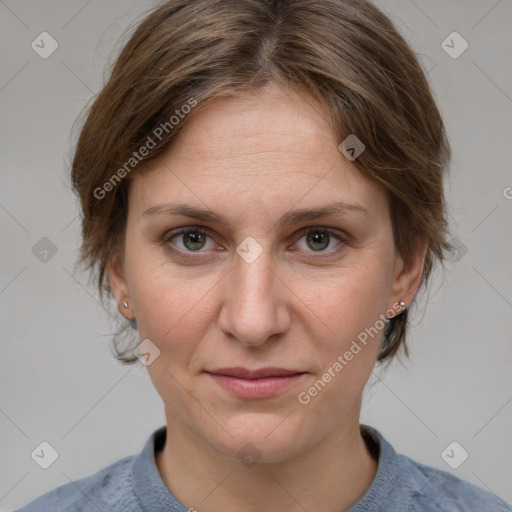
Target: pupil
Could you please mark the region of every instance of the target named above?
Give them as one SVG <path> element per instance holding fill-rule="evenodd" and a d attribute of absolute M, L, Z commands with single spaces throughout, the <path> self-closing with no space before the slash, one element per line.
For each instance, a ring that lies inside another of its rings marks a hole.
<path fill-rule="evenodd" d="M 197 233 L 187 233 L 187 238 L 188 240 L 192 240 L 192 244 L 196 244 L 199 243 L 200 245 L 200 238 L 204 235 Z M 193 248 L 197 248 L 199 247 L 195 247 Z"/>
<path fill-rule="evenodd" d="M 329 236 L 325 233 L 317 233 L 313 234 L 310 234 L 309 236 L 309 240 L 310 242 L 312 238 L 313 239 L 313 243 L 321 243 L 321 238 L 326 237 L 328 237 Z M 324 242 L 324 247 L 323 247 L 317 250 L 319 250 L 324 249 L 326 246 Z M 320 237 L 320 241 L 319 239 Z"/>

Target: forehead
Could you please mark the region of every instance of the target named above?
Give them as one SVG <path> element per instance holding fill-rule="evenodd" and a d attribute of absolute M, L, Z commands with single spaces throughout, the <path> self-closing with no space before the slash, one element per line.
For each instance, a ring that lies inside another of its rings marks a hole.
<path fill-rule="evenodd" d="M 320 104 L 304 91 L 286 91 L 275 86 L 269 86 L 252 94 L 247 93 L 227 98 L 217 98 L 209 102 L 205 108 L 194 117 L 181 138 L 181 145 L 185 146 L 192 141 L 198 143 L 194 151 L 185 151 L 190 158 L 235 159 L 240 156 L 246 157 L 250 155 L 261 158 L 267 153 L 273 152 L 275 157 L 285 153 L 288 157 L 296 154 L 302 158 L 316 156 L 329 145 L 335 142 L 329 119 Z"/>
<path fill-rule="evenodd" d="M 274 175 L 280 171 L 301 170 L 285 162 L 316 160 L 322 153 L 326 153 L 326 162 L 332 155 L 332 146 L 337 147 L 330 121 L 319 103 L 306 92 L 298 90 L 285 90 L 272 84 L 263 88 L 227 97 L 214 98 L 205 105 L 193 111 L 184 129 L 173 143 L 172 147 L 163 155 L 149 163 L 148 169 L 158 168 L 163 161 L 176 163 L 183 160 L 189 164 L 191 173 L 201 170 L 201 176 L 211 170 L 222 171 L 243 162 L 237 168 L 241 172 L 258 170 L 259 175 L 269 171 Z M 215 168 L 216 162 L 221 162 L 220 168 Z M 339 160 L 339 153 L 335 150 L 335 155 Z M 314 167 L 310 162 L 308 168 Z"/>
<path fill-rule="evenodd" d="M 169 149 L 149 164 L 145 170 L 136 175 L 130 190 L 130 204 L 140 212 L 158 203 L 176 200 L 192 202 L 196 205 L 209 205 L 212 209 L 242 207 L 272 206 L 278 210 L 296 205 L 302 207 L 336 201 L 359 202 L 375 208 L 383 201 L 383 189 L 368 179 L 340 152 L 330 119 L 320 105 L 305 92 L 288 91 L 272 86 L 258 92 L 214 99 L 194 115 Z"/>

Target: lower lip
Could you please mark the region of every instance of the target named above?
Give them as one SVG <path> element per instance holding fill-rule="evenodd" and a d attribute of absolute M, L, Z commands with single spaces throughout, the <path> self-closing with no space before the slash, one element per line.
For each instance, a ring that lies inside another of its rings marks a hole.
<path fill-rule="evenodd" d="M 265 398 L 271 397 L 288 388 L 297 382 L 305 374 L 296 374 L 288 376 L 277 376 L 254 379 L 247 379 L 239 378 L 223 375 L 209 374 L 220 386 L 238 397 L 250 399 Z"/>

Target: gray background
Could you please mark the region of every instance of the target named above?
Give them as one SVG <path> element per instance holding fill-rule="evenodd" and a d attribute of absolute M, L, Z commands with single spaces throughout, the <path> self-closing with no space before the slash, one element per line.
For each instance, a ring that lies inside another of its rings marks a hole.
<path fill-rule="evenodd" d="M 115 361 L 110 352 L 110 323 L 85 275 L 73 271 L 79 242 L 78 208 L 68 184 L 65 166 L 70 153 L 71 125 L 91 97 L 100 90 L 109 56 L 125 27 L 155 2 L 106 0 L 30 1 L 0 0 L 0 40 L 3 48 L 0 75 L 1 170 L 0 217 L 2 231 L 0 288 L 2 348 L 0 363 L 0 511 L 12 509 L 57 486 L 84 477 L 125 456 L 137 453 L 153 430 L 164 424 L 163 406 L 142 365 L 127 367 Z M 374 374 L 360 420 L 378 428 L 399 451 L 418 461 L 450 471 L 512 502 L 512 428 L 511 317 L 512 309 L 512 199 L 511 148 L 512 93 L 510 21 L 512 17 L 511 0 L 433 1 L 382 0 L 376 3 L 391 16 L 424 63 L 447 126 L 454 153 L 447 191 L 453 233 L 462 249 L 448 262 L 446 274 L 436 273 L 430 294 L 419 297 L 410 343 L 411 361 L 393 364 L 385 374 Z M 29 456 L 42 441 L 48 441 L 60 455 L 54 464 L 44 471 Z M 60 46 L 48 59 L 42 59 L 31 47 L 31 43 L 42 31 L 48 31 Z M 457 441 L 470 455 L 458 469 L 451 469 L 440 456 L 451 441 Z M 455 60 L 440 45 L 452 31 L 460 32 L 470 47 Z M 44 263 L 31 250 L 43 236 L 53 241 L 58 252 Z"/>

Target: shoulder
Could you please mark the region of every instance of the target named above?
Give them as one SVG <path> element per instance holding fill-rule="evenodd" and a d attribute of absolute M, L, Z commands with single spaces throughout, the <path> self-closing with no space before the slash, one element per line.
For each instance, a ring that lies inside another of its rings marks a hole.
<path fill-rule="evenodd" d="M 133 478 L 131 468 L 136 456 L 130 456 L 119 460 L 92 475 L 63 485 L 52 490 L 14 512 L 79 512 L 95 512 L 102 510 L 129 512 L 139 510 L 136 496 L 133 490 Z"/>
<path fill-rule="evenodd" d="M 384 512 L 512 512 L 512 506 L 491 492 L 442 469 L 420 463 L 405 455 L 396 453 L 393 447 L 378 430 L 367 425 L 361 425 L 361 430 L 371 454 L 377 453 L 379 461 L 376 475 L 372 484 L 360 501 L 349 512 L 365 512 L 371 510 Z"/>
<path fill-rule="evenodd" d="M 399 471 L 399 485 L 395 490 L 396 497 L 402 502 L 403 512 L 470 512 L 474 511 L 499 512 L 512 512 L 512 506 L 494 494 L 446 471 L 417 462 L 403 454 L 397 454 L 397 460 Z"/>

